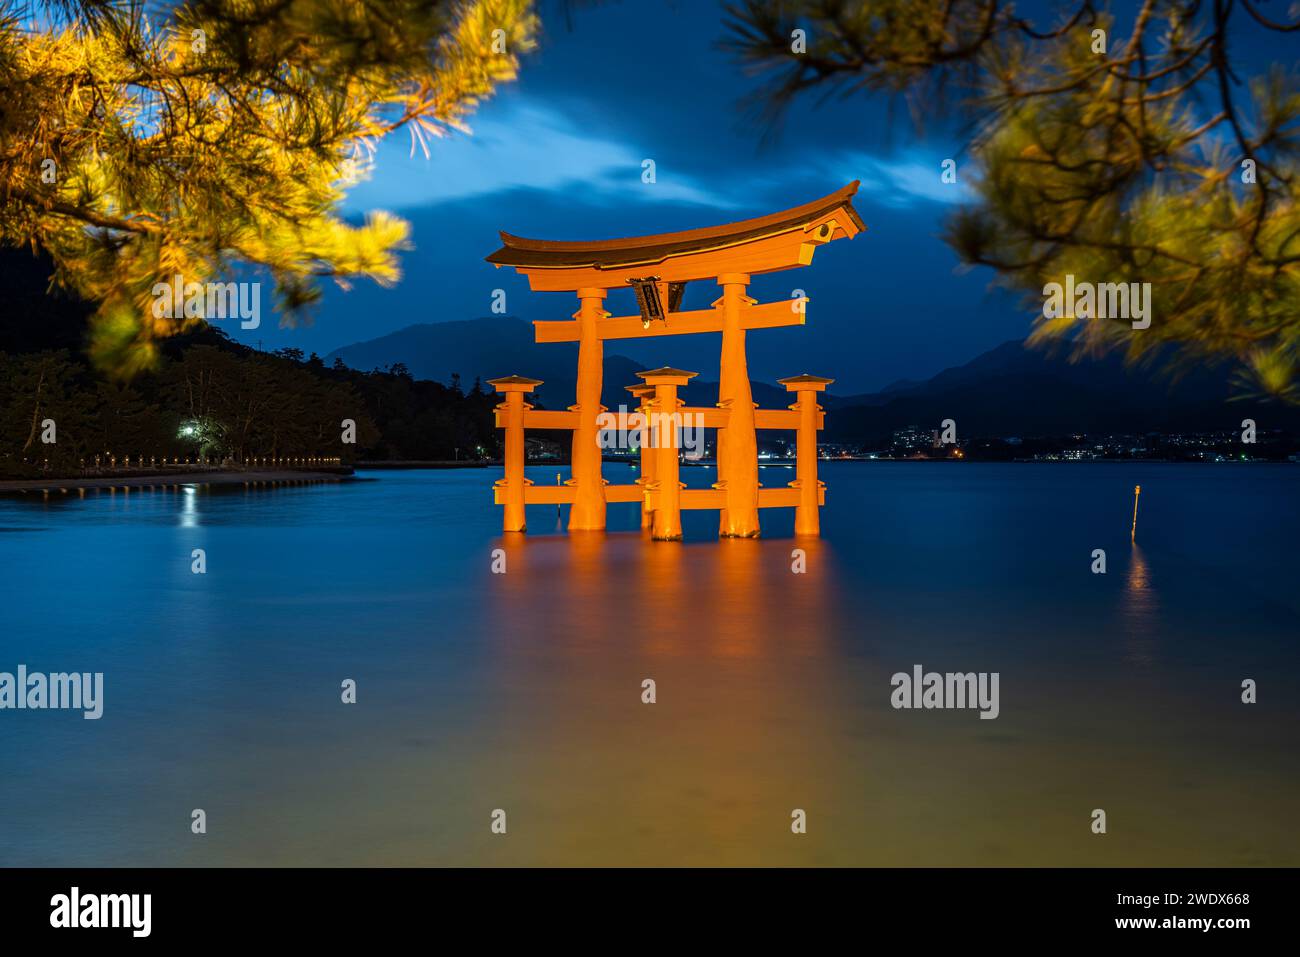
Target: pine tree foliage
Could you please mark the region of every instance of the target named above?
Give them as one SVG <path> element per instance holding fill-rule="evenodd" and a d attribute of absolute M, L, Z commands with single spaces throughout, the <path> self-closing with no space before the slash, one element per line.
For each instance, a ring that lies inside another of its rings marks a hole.
<path fill-rule="evenodd" d="M 532 48 L 538 25 L 530 0 L 186 0 L 175 5 L 134 0 L 66 0 L 51 4 L 0 4 L 0 242 L 44 249 L 55 259 L 57 281 L 100 305 L 93 319 L 91 353 L 100 369 L 124 378 L 156 365 L 160 340 L 201 322 L 199 316 L 156 316 L 154 286 L 180 275 L 186 283 L 235 280 L 242 264 L 270 274 L 283 315 L 293 318 L 319 297 L 321 280 L 363 277 L 387 284 L 399 279 L 397 254 L 407 242 L 408 224 L 387 212 L 374 211 L 358 226 L 342 219 L 339 206 L 348 188 L 372 173 L 375 145 L 386 136 L 408 130 L 413 147 L 427 148 L 428 138 L 464 130 L 470 113 L 499 85 L 515 79 L 520 55 Z"/>
<path fill-rule="evenodd" d="M 809 90 L 901 96 L 917 115 L 932 114 L 945 103 L 958 106 L 969 120 L 970 144 L 961 168 L 976 197 L 949 221 L 946 239 L 966 263 L 992 266 L 1000 283 L 1025 293 L 1028 308 L 1041 312 L 1045 286 L 1069 276 L 1093 283 L 1152 283 L 1151 327 L 1137 330 L 1126 320 L 1074 308 L 1061 317 L 1037 319 L 1031 341 L 1065 341 L 1081 353 L 1119 346 L 1134 360 L 1171 354 L 1184 362 L 1238 362 L 1246 391 L 1300 401 L 1300 174 L 1300 87 L 1293 69 L 1300 46 L 1300 5 L 1253 0 L 1145 0 L 1125 4 L 1067 3 L 1052 22 L 1033 23 L 1006 0 L 751 0 L 730 6 L 728 47 L 753 68 L 775 76 L 758 98 L 771 118 Z M 1292 55 L 1283 64 L 1251 61 L 1248 32 L 1291 45 Z M 794 29 L 806 30 L 807 52 L 793 50 Z"/>

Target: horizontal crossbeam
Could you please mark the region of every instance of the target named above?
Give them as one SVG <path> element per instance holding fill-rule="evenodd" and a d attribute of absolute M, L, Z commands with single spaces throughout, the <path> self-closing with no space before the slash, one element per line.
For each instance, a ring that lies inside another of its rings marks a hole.
<path fill-rule="evenodd" d="M 669 313 L 665 322 L 652 322 L 647 329 L 641 316 L 633 316 L 599 319 L 596 324 L 597 334 L 601 340 L 624 339 L 713 332 L 722 332 L 723 316 L 720 307 L 711 309 Z M 805 298 L 746 306 L 741 309 L 741 328 L 754 329 L 804 325 L 807 300 Z M 536 343 L 577 342 L 580 337 L 578 320 L 554 321 L 534 321 Z"/>
<path fill-rule="evenodd" d="M 719 429 L 728 427 L 730 410 L 714 407 L 696 407 L 684 406 L 677 410 L 682 426 L 690 428 L 700 427 Z M 796 430 L 800 427 L 799 412 L 795 410 L 755 409 L 755 428 L 766 430 Z M 606 411 L 597 418 L 597 428 L 618 432 L 638 431 L 647 424 L 644 414 L 636 411 L 626 412 Z M 817 412 L 816 428 L 823 428 L 824 412 Z M 651 418 L 649 424 L 652 429 L 657 420 Z M 525 423 L 527 428 L 528 421 L 526 412 Z"/>
<path fill-rule="evenodd" d="M 685 510 L 696 510 L 719 509 L 726 507 L 726 494 L 724 489 L 697 489 L 683 488 L 680 493 L 680 509 Z M 780 488 L 758 488 L 758 508 L 793 507 L 800 505 L 800 489 L 796 486 Z M 658 508 L 659 490 L 651 488 L 646 491 L 646 502 L 649 509 L 653 510 Z M 824 487 L 818 487 L 818 505 L 824 505 L 825 491 Z"/>
<path fill-rule="evenodd" d="M 526 409 L 523 415 L 523 425 L 525 429 L 575 430 L 579 423 L 578 413 L 570 410 L 548 410 Z M 507 428 L 507 414 L 505 409 L 496 407 L 495 424 L 497 428 Z"/>
<path fill-rule="evenodd" d="M 541 410 L 529 409 L 524 412 L 523 424 L 525 429 L 575 430 L 579 423 L 579 413 L 569 410 Z M 680 407 L 678 412 L 685 427 L 726 428 L 729 418 L 729 410 L 712 407 L 688 407 Z M 797 430 L 799 426 L 799 412 L 794 409 L 755 409 L 755 428 L 761 430 Z M 628 412 L 605 412 L 597 419 L 597 428 L 619 432 L 638 431 L 645 422 L 638 411 Z M 504 429 L 507 424 L 505 409 L 497 408 L 495 426 Z M 816 419 L 816 429 L 824 428 L 824 412 L 818 411 Z"/>
<path fill-rule="evenodd" d="M 573 504 L 577 490 L 571 485 L 536 485 L 530 484 L 524 487 L 524 504 L 539 505 Z M 611 503 L 642 502 L 644 495 L 644 491 L 641 485 L 607 485 L 604 490 L 606 501 Z M 505 481 L 494 484 L 494 504 L 504 504 L 507 488 Z"/>
<path fill-rule="evenodd" d="M 524 498 L 525 504 L 572 504 L 575 498 L 575 487 L 565 485 L 526 485 L 524 491 Z M 494 485 L 494 498 L 496 504 L 504 504 L 507 490 L 506 483 L 502 482 Z"/>
<path fill-rule="evenodd" d="M 524 487 L 524 500 L 526 505 L 547 505 L 570 504 L 574 503 L 576 488 L 570 485 L 530 485 Z M 604 488 L 606 501 L 610 503 L 638 503 L 644 501 L 651 510 L 657 508 L 659 492 L 654 488 L 645 488 L 639 484 L 611 485 Z M 726 506 L 725 490 L 712 488 L 683 488 L 680 493 L 680 507 L 684 510 L 722 509 Z M 799 489 L 796 482 L 790 487 L 762 488 L 758 490 L 758 508 L 793 507 L 799 505 Z M 499 505 L 505 504 L 507 487 L 502 480 L 494 485 L 494 502 Z M 818 505 L 824 505 L 825 490 L 822 486 L 818 491 Z"/>

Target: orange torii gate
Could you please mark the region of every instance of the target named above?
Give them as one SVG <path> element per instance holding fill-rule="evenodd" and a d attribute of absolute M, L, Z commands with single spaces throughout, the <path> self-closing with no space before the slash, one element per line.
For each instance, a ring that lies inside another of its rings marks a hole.
<path fill-rule="evenodd" d="M 536 410 L 524 400 L 542 382 L 514 375 L 489 381 L 505 399 L 497 409 L 497 425 L 505 430 L 505 477 L 495 486 L 496 503 L 504 505 L 504 530 L 525 530 L 525 504 L 571 504 L 569 530 L 604 529 L 608 502 L 641 502 L 643 520 L 657 540 L 681 538 L 680 508 L 718 508 L 720 536 L 752 537 L 759 534 L 758 508 L 795 506 L 797 534 L 817 534 L 824 487 L 816 478 L 816 433 L 825 417 L 815 398 L 833 380 L 804 375 L 780 380 L 798 400 L 786 410 L 758 410 L 752 399 L 745 348 L 746 330 L 804 324 L 806 298 L 760 304 L 745 293 L 752 275 L 809 265 L 816 247 L 840 238 L 852 238 L 865 228 L 851 202 L 859 184 L 855 181 L 837 192 L 802 206 L 738 223 L 666 234 L 591 242 L 533 240 L 500 233 L 504 245 L 487 260 L 526 275 L 532 290 L 576 292 L 580 307 L 570 321 L 535 321 L 536 342 L 579 342 L 576 403 L 567 410 Z M 699 333 L 722 333 L 718 407 L 694 408 L 682 405 L 676 393 L 695 373 L 666 368 L 639 374 L 645 383 L 628 387 L 641 402 L 636 414 L 609 416 L 601 404 L 604 340 Z M 524 476 L 524 428 L 572 430 L 572 477 L 566 486 L 534 486 Z M 710 489 L 684 489 L 678 479 L 677 416 L 690 416 L 705 427 L 716 428 L 718 482 Z M 759 487 L 756 429 L 794 429 L 797 434 L 797 476 L 787 489 Z M 642 477 L 635 485 L 610 485 L 601 477 L 601 420 L 620 430 L 642 433 Z M 707 310 L 678 311 L 686 282 L 712 278 L 723 293 Z M 635 289 L 640 315 L 613 318 L 602 306 L 609 289 L 630 287 Z M 659 422 L 661 442 L 645 443 L 656 427 Z"/>

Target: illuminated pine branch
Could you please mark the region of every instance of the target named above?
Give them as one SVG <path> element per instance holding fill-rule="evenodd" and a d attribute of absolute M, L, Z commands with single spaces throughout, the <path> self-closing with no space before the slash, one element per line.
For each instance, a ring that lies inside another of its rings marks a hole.
<path fill-rule="evenodd" d="M 365 277 L 387 284 L 399 278 L 396 254 L 407 241 L 408 225 L 390 214 L 375 211 L 358 227 L 338 215 L 346 189 L 369 174 L 376 141 L 405 128 L 414 146 L 465 126 L 468 115 L 500 84 L 515 79 L 519 55 L 531 49 L 538 24 L 529 0 L 193 0 L 169 6 L 135 0 L 66 1 L 52 4 L 3 4 L 0 20 L 0 241 L 46 249 L 55 260 L 58 281 L 100 305 L 92 326 L 92 354 L 101 368 L 125 377 L 154 364 L 158 341 L 199 320 L 156 318 L 149 309 L 153 286 L 177 274 L 199 283 L 246 263 L 269 271 L 289 317 L 318 297 L 322 278 Z"/>

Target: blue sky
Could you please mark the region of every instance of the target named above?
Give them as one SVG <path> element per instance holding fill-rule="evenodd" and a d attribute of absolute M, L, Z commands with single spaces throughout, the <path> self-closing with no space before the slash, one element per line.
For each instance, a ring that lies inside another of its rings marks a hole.
<path fill-rule="evenodd" d="M 506 290 L 508 313 L 530 320 L 568 318 L 576 304 L 563 293 L 529 293 L 525 279 L 482 260 L 498 246 L 498 229 L 537 238 L 588 239 L 645 234 L 729 222 L 804 203 L 860 178 L 863 184 L 855 205 L 869 229 L 852 242 L 837 242 L 819 250 L 811 267 L 756 279 L 750 293 L 763 300 L 786 298 L 798 287 L 811 297 L 806 327 L 759 332 L 748 337 L 752 376 L 764 380 L 807 371 L 836 378 L 838 394 L 877 389 L 897 379 L 925 377 L 1012 338 L 1026 336 L 1032 316 L 1010 296 L 990 290 L 987 270 L 964 271 L 940 237 L 945 217 L 964 197 L 961 172 L 963 142 L 952 127 L 932 122 L 920 133 L 905 112 L 861 93 L 824 101 L 812 95 L 789 110 L 775 139 L 744 103 L 760 84 L 718 46 L 724 35 L 721 6 L 705 1 L 627 0 L 572 8 L 568 24 L 557 3 L 542 3 L 543 33 L 539 49 L 524 59 L 519 81 L 504 88 L 471 118 L 472 133 L 434 140 L 427 159 L 402 132 L 380 145 L 374 176 L 348 196 L 349 215 L 382 207 L 411 221 L 413 249 L 403 254 L 404 281 L 389 290 L 361 280 L 345 292 L 330 287 L 311 324 L 281 330 L 268 320 L 255 332 L 230 331 L 269 349 L 287 345 L 321 353 L 416 323 L 466 319 L 489 314 L 494 289 Z M 712 335 L 612 344 L 609 349 L 648 363 L 666 362 L 716 376 L 718 343 Z M 707 306 L 718 291 L 695 283 L 687 291 L 688 308 Z M 958 161 L 958 185 L 940 183 L 940 163 L 950 156 Z M 636 311 L 629 292 L 608 305 L 618 315 Z M 645 158 L 656 163 L 656 183 L 641 182 Z"/>

